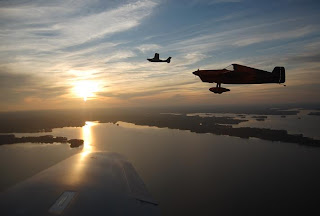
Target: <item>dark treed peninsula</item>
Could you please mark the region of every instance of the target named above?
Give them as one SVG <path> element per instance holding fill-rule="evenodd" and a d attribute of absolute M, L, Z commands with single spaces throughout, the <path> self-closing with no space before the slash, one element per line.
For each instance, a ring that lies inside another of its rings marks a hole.
<path fill-rule="evenodd" d="M 0 145 L 8 144 L 25 143 L 46 143 L 50 144 L 57 143 L 70 143 L 70 147 L 73 148 L 83 145 L 84 141 L 80 139 L 71 139 L 69 140 L 65 137 L 54 137 L 51 135 L 47 135 L 36 137 L 15 137 L 15 135 L 11 134 L 7 135 L 0 135 Z"/>

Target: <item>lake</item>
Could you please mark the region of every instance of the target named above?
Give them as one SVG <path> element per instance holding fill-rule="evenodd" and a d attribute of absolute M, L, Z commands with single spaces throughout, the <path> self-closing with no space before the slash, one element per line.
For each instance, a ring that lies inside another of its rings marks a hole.
<path fill-rule="evenodd" d="M 267 141 L 255 138 L 243 139 L 237 137 L 223 136 L 211 134 L 200 134 L 174 129 L 140 126 L 125 122 L 111 123 L 86 122 L 84 127 L 73 127 L 57 128 L 47 133 L 17 133 L 16 136 L 36 136 L 48 134 L 55 136 L 63 136 L 84 139 L 84 147 L 72 149 L 66 144 L 35 144 L 29 143 L 0 146 L 1 178 L 0 186 L 2 190 L 39 172 L 77 153 L 88 151 L 106 151 L 117 152 L 125 156 L 134 166 L 150 192 L 158 202 L 163 215 L 184 215 L 188 214 L 199 215 L 280 215 L 297 213 L 301 215 L 314 211 L 320 212 L 318 205 L 318 196 L 320 192 L 320 148 L 300 146 L 296 144 Z M 284 118 L 277 116 L 268 116 L 267 121 L 257 122 L 247 115 L 250 121 L 241 123 L 235 127 L 252 124 L 258 127 L 276 127 L 282 130 L 288 128 L 293 131 L 297 131 L 315 138 L 319 137 L 318 129 L 314 126 L 312 131 L 299 129 L 319 121 L 319 116 L 311 117 L 307 120 L 303 119 L 308 115 L 299 116 L 295 115 Z M 297 116 L 302 118 L 299 126 L 291 126 L 293 121 L 298 121 Z M 281 125 L 278 120 L 288 122 Z"/>

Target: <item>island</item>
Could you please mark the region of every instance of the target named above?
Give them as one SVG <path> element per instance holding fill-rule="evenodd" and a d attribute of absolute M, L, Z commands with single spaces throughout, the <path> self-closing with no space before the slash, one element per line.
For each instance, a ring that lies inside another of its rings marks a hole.
<path fill-rule="evenodd" d="M 258 121 L 265 121 L 266 118 L 267 120 L 267 116 L 252 116 L 252 118 L 256 119 Z"/>
<path fill-rule="evenodd" d="M 10 144 L 23 143 L 45 143 L 49 144 L 58 143 L 68 143 L 70 144 L 70 148 L 75 148 L 80 146 L 83 145 L 84 141 L 80 139 L 71 139 L 69 140 L 65 137 L 54 137 L 51 135 L 47 135 L 35 137 L 15 137 L 15 135 L 11 134 L 7 135 L 0 135 L 0 145 Z"/>
<path fill-rule="evenodd" d="M 237 116 L 241 118 L 246 118 L 246 115 L 242 114 L 238 114 Z"/>

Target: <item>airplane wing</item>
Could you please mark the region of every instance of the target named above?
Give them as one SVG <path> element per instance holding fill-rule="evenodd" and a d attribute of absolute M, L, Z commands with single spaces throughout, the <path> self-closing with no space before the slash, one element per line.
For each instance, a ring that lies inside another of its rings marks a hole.
<path fill-rule="evenodd" d="M 159 60 L 159 54 L 157 53 L 155 53 L 154 58 L 154 60 Z"/>
<path fill-rule="evenodd" d="M 236 64 L 232 64 L 234 68 L 234 71 L 241 72 L 246 72 L 258 70 L 256 69 L 242 65 Z"/>
<path fill-rule="evenodd" d="M 270 72 L 254 68 L 249 67 L 242 65 L 236 64 L 232 64 L 234 68 L 234 71 L 237 72 L 243 72 L 252 74 L 253 73 L 258 73 L 256 74 L 260 73 L 261 74 L 268 73 Z"/>
<path fill-rule="evenodd" d="M 96 152 L 85 155 L 81 153 L 73 156 L 8 189 L 0 194 L 0 215 L 74 215 L 80 216 L 83 215 L 161 215 L 156 202 L 149 194 L 144 184 L 131 164 L 119 154 L 106 152 Z"/>

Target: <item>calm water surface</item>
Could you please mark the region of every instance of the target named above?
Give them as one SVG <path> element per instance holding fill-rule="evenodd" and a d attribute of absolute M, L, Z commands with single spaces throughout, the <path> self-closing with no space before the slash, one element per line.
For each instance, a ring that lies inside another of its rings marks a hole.
<path fill-rule="evenodd" d="M 144 126 L 139 126 L 119 121 L 119 125 L 108 123 L 87 122 L 86 126 L 79 128 L 66 128 L 54 129 L 52 133 L 26 134 L 16 134 L 16 136 L 35 136 L 49 134 L 71 138 L 81 138 L 85 140 L 84 148 L 71 149 L 65 144 L 20 144 L 0 146 L 1 189 L 4 189 L 74 154 L 84 151 L 109 151 L 121 153 L 133 164 L 149 190 L 158 202 L 163 215 L 184 215 L 188 214 L 199 215 L 237 215 L 241 214 L 258 215 L 274 215 L 275 211 L 281 214 L 295 212 L 305 213 L 310 209 L 319 211 L 316 197 L 320 192 L 320 174 L 320 149 L 304 147 L 289 143 L 271 142 L 258 139 L 242 139 L 234 137 L 192 133 L 188 131 L 184 131 Z"/>

